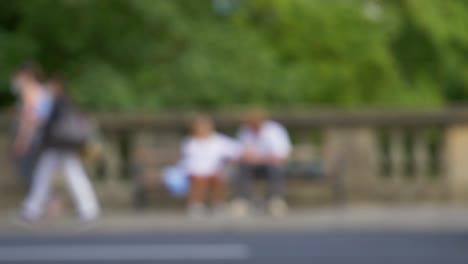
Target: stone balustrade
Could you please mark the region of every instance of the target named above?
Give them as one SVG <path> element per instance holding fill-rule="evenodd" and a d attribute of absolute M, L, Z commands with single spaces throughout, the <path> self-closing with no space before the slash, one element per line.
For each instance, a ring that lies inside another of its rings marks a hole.
<path fill-rule="evenodd" d="M 468 201 L 468 111 L 457 109 L 434 111 L 358 111 L 354 112 L 332 111 L 284 112 L 273 114 L 272 118 L 283 123 L 290 132 L 296 149 L 293 156 L 295 159 L 319 161 L 326 170 L 331 170 L 337 159 L 342 159 L 346 165 L 345 185 L 351 198 L 371 200 L 381 199 L 406 200 L 437 200 L 464 203 Z M 104 155 L 101 160 L 88 165 L 99 192 L 113 197 L 123 193 L 130 195 L 134 181 L 132 173 L 139 163 L 145 163 L 143 176 L 158 186 L 160 167 L 174 163 L 178 159 L 180 142 L 186 134 L 191 114 L 173 113 L 171 114 L 104 114 L 96 115 L 105 139 Z M 233 136 L 241 120 L 241 114 L 220 113 L 214 115 L 219 130 Z M 11 162 L 6 158 L 0 159 L 3 175 L 0 181 L 0 189 L 5 190 L 17 185 L 12 175 Z M 6 115 L 0 118 L 0 148 L 6 151 L 9 143 L 8 129 L 9 119 Z"/>

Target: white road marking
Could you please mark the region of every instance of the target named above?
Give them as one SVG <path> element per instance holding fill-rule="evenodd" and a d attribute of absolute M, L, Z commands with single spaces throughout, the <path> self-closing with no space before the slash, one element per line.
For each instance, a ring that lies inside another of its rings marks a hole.
<path fill-rule="evenodd" d="M 0 262 L 5 261 L 11 262 L 24 261 L 117 261 L 147 261 L 170 260 L 246 260 L 250 255 L 248 246 L 241 244 L 204 244 L 170 245 L 154 244 L 152 245 L 46 245 L 0 246 Z"/>

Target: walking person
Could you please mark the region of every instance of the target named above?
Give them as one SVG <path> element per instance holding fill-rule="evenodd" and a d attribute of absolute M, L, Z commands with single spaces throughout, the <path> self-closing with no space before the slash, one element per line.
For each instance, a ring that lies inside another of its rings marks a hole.
<path fill-rule="evenodd" d="M 62 81 L 57 78 L 51 80 L 49 84 L 54 100 L 53 106 L 43 132 L 41 146 L 41 152 L 33 178 L 31 189 L 23 204 L 22 211 L 23 218 L 28 221 L 33 221 L 37 220 L 42 216 L 49 198 L 52 182 L 52 178 L 58 169 L 62 169 L 66 178 L 66 182 L 76 205 L 82 221 L 88 222 L 97 219 L 100 209 L 93 189 L 84 169 L 80 156 L 81 149 L 84 145 L 86 136 L 85 122 L 77 124 L 81 120 L 69 99 L 64 92 L 64 87 Z"/>
<path fill-rule="evenodd" d="M 240 170 L 237 179 L 237 198 L 233 203 L 233 211 L 236 216 L 243 216 L 248 213 L 249 205 L 251 198 L 251 191 L 253 184 L 253 180 L 258 177 L 266 179 L 268 184 L 268 208 L 271 214 L 278 217 L 283 216 L 287 210 L 287 205 L 284 198 L 285 181 L 284 177 L 284 167 L 287 162 L 292 148 L 289 136 L 287 131 L 280 123 L 267 119 L 265 113 L 261 111 L 253 111 L 246 116 L 244 126 L 242 126 L 238 134 L 238 139 L 242 147 L 242 155 L 239 162 Z"/>
<path fill-rule="evenodd" d="M 29 63 L 21 66 L 13 75 L 11 88 L 13 93 L 17 96 L 18 104 L 17 116 L 14 127 L 14 136 L 12 148 L 13 156 L 17 171 L 27 191 L 31 185 L 32 177 L 37 161 L 39 150 L 39 144 L 41 140 L 41 132 L 51 108 L 52 102 L 51 96 L 40 82 L 40 67 L 33 63 Z"/>
<path fill-rule="evenodd" d="M 182 144 L 182 166 L 187 175 L 189 175 L 191 182 L 191 186 L 189 194 L 188 209 L 189 215 L 196 218 L 202 216 L 206 210 L 205 201 L 211 190 L 210 204 L 215 214 L 223 212 L 226 195 L 226 177 L 223 172 L 225 164 L 228 160 L 236 159 L 238 155 L 238 146 L 235 141 L 215 131 L 212 120 L 208 117 L 200 116 L 194 120 L 192 127 L 192 135 Z"/>

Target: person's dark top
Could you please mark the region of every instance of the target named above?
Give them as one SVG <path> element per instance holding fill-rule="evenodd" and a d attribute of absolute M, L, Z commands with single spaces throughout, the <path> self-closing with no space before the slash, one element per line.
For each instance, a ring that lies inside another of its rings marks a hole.
<path fill-rule="evenodd" d="M 52 137 L 52 130 L 54 126 L 70 108 L 74 107 L 72 103 L 66 96 L 60 96 L 55 98 L 50 115 L 47 121 L 43 131 L 42 144 L 42 150 L 51 149 L 61 150 L 66 151 L 72 151 L 79 152 L 82 147 L 81 145 L 71 144 L 67 142 L 61 142 Z"/>

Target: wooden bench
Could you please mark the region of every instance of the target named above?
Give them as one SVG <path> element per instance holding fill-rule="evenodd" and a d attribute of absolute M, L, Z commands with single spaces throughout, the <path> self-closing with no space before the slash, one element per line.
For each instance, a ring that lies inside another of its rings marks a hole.
<path fill-rule="evenodd" d="M 329 159 L 322 159 L 313 154 L 310 153 L 311 146 L 304 145 L 302 146 L 295 146 L 292 156 L 292 158 L 286 166 L 286 176 L 289 182 L 298 181 L 309 183 L 319 184 L 331 190 L 334 203 L 338 205 L 343 205 L 346 201 L 346 188 L 345 183 L 346 163 L 346 159 L 343 152 L 339 152 L 339 154 L 333 157 L 329 157 Z"/>
<path fill-rule="evenodd" d="M 298 181 L 320 185 L 330 190 L 335 204 L 340 205 L 346 202 L 345 171 L 346 164 L 344 155 L 335 155 L 326 159 L 320 159 L 315 155 L 310 153 L 311 146 L 304 145 L 295 146 L 290 162 L 286 166 L 286 178 L 289 183 Z M 132 164 L 132 174 L 134 185 L 133 201 L 136 208 L 144 208 L 148 203 L 148 194 L 152 191 L 161 192 L 165 188 L 161 188 L 162 184 L 161 177 L 161 168 L 175 164 L 179 159 L 178 148 L 175 148 L 169 144 L 165 146 L 152 146 L 149 144 L 143 144 L 137 151 L 135 160 Z M 169 202 L 166 196 L 162 202 Z M 231 178 L 236 176 L 231 174 Z M 290 189 L 293 193 L 295 191 Z"/>

